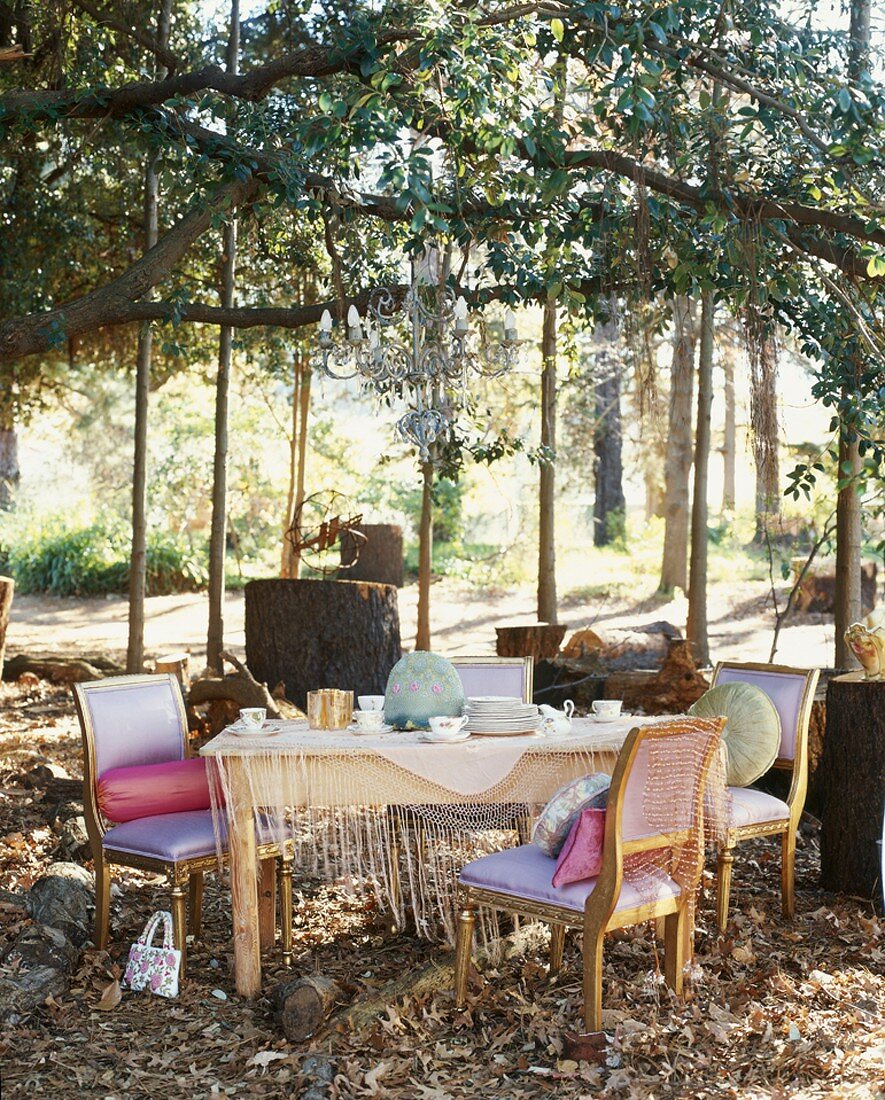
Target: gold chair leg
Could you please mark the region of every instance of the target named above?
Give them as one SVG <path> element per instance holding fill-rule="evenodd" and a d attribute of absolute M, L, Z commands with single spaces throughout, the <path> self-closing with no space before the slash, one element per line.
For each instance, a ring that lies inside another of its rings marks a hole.
<path fill-rule="evenodd" d="M 183 981 L 186 973 L 186 909 L 185 886 L 179 882 L 174 882 L 171 890 L 172 900 L 173 933 L 174 945 L 181 952 L 180 971 L 180 980 Z"/>
<path fill-rule="evenodd" d="M 552 924 L 550 929 L 551 937 L 550 941 L 549 964 L 549 972 L 551 976 L 558 974 L 561 971 L 563 959 L 565 934 L 566 930 L 564 925 L 560 924 Z"/>
<path fill-rule="evenodd" d="M 716 918 L 719 931 L 724 932 L 727 926 L 732 869 L 734 858 L 734 847 L 722 847 L 718 853 L 717 864 Z"/>
<path fill-rule="evenodd" d="M 792 824 L 782 836 L 782 909 L 784 917 L 788 919 L 793 919 L 795 914 L 795 868 L 796 834 Z"/>
<path fill-rule="evenodd" d="M 284 966 L 291 967 L 292 959 L 293 917 L 292 882 L 292 859 L 282 859 L 280 870 L 280 899 L 281 921 L 282 957 Z"/>
<path fill-rule="evenodd" d="M 468 978 L 473 937 L 476 917 L 476 907 L 468 901 L 459 911 L 456 938 L 454 973 L 455 1008 L 462 1008 L 466 1003 Z"/>
<path fill-rule="evenodd" d="M 190 874 L 189 883 L 188 914 L 188 931 L 196 940 L 200 937 L 202 929 L 202 913 L 204 890 L 204 871 L 195 871 Z"/>
<path fill-rule="evenodd" d="M 276 929 L 277 864 L 276 857 L 270 856 L 260 860 L 258 891 L 258 900 L 259 906 L 258 915 L 260 948 L 264 951 L 272 947 L 275 941 Z"/>
<path fill-rule="evenodd" d="M 103 858 L 94 860 L 95 874 L 95 914 L 93 939 L 96 947 L 100 949 L 106 949 L 109 938 L 109 920 L 111 877 L 110 868 Z"/>
<path fill-rule="evenodd" d="M 599 929 L 595 935 L 589 934 L 585 928 L 583 948 L 583 972 L 584 1018 L 585 1032 L 599 1032 L 602 1028 L 602 968 L 604 929 Z"/>
<path fill-rule="evenodd" d="M 690 956 L 690 942 L 693 938 L 692 913 L 689 905 L 683 905 L 676 913 L 667 915 L 664 919 L 665 931 L 664 964 L 664 974 L 666 983 L 679 997 L 683 995 L 684 971 Z"/>

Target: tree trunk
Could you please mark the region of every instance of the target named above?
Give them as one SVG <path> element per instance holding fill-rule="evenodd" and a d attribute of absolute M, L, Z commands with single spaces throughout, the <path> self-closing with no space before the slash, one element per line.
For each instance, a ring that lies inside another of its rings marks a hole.
<path fill-rule="evenodd" d="M 128 635 L 126 671 L 131 674 L 142 672 L 144 667 L 144 604 L 146 593 L 147 479 L 148 421 L 152 347 L 152 327 L 150 322 L 143 322 L 139 329 L 136 366 L 134 446 L 132 494 L 132 531 L 129 580 Z M 149 156 L 145 169 L 143 218 L 145 254 L 156 245 L 158 238 L 159 152 Z M 158 21 L 157 41 L 164 48 L 168 44 L 171 18 L 171 0 L 163 0 Z M 157 65 L 157 78 L 161 79 L 168 73 L 164 65 Z M 150 290 L 146 297 L 153 297 Z"/>
<path fill-rule="evenodd" d="M 15 584 L 13 578 L 0 576 L 0 679 L 2 679 L 3 673 L 6 638 L 10 617 Z"/>
<path fill-rule="evenodd" d="M 665 528 L 662 569 L 659 591 L 671 594 L 677 587 L 685 591 L 687 586 L 688 535 L 690 510 L 689 483 L 692 461 L 692 417 L 695 341 L 691 304 L 686 296 L 677 296 L 673 302 L 674 343 L 672 353 L 667 445 L 665 464 Z"/>
<path fill-rule="evenodd" d="M 842 424 L 840 428 L 838 480 L 841 486 L 837 498 L 835 631 L 835 667 L 841 668 L 849 667 L 852 663 L 849 650 L 844 640 L 845 630 L 860 617 L 861 606 L 860 553 L 862 533 L 862 521 L 857 479 L 862 467 L 857 434 Z M 849 46 L 849 74 L 853 80 L 857 80 L 868 64 L 870 45 L 870 0 L 851 0 Z"/>
<path fill-rule="evenodd" d="M 219 332 L 219 359 L 216 385 L 214 458 L 208 592 L 209 614 L 207 640 L 207 668 L 219 673 L 223 670 L 224 627 L 223 610 L 225 591 L 225 570 L 227 527 L 227 476 L 229 397 L 233 328 L 223 325 Z M 223 230 L 221 307 L 232 308 L 234 301 L 236 262 L 237 222 L 232 215 Z M 239 42 L 239 0 L 232 0 L 227 58 L 227 72 L 236 75 L 238 68 Z"/>
<path fill-rule="evenodd" d="M 721 512 L 726 513 L 733 513 L 736 506 L 736 416 L 734 362 L 731 352 L 726 352 L 723 363 L 724 377 L 724 430 L 722 450 L 723 462 L 723 491 Z"/>
<path fill-rule="evenodd" d="M 557 377 L 556 372 L 556 303 L 548 300 L 544 306 L 541 349 L 542 357 L 541 396 L 541 445 L 550 452 L 549 461 L 542 460 L 539 464 L 539 538 L 537 612 L 539 621 L 556 624 L 557 620 L 556 565 L 555 540 L 555 471 Z"/>
<path fill-rule="evenodd" d="M 753 431 L 753 446 L 756 480 L 756 526 L 754 539 L 758 543 L 765 543 L 766 531 L 773 531 L 780 513 L 779 436 L 777 417 L 777 355 L 774 337 L 768 337 L 753 355 L 759 361 L 754 364 L 751 397 L 751 419 Z"/>
<path fill-rule="evenodd" d="M 300 571 L 300 553 L 285 536 L 304 500 L 305 492 L 309 409 L 312 374 L 308 355 L 303 348 L 296 353 L 292 405 L 292 437 L 290 443 L 290 472 L 285 523 L 284 521 L 281 572 L 281 577 L 298 579 Z"/>
<path fill-rule="evenodd" d="M 431 647 L 430 618 L 430 591 L 432 572 L 433 524 L 432 509 L 432 494 L 434 470 L 431 462 L 425 462 L 422 467 L 423 479 L 422 502 L 419 531 L 419 560 L 418 583 L 417 627 L 415 649 L 429 651 Z"/>
<path fill-rule="evenodd" d="M 816 773 L 817 786 L 821 796 L 820 883 L 826 889 L 882 901 L 881 864 L 876 843 L 883 835 L 883 806 L 885 802 L 885 681 L 867 682 L 859 672 L 836 677 L 828 683 L 826 707 L 826 730 L 822 758 Z"/>
<path fill-rule="evenodd" d="M 342 566 L 349 566 L 341 579 L 381 583 L 402 587 L 404 582 L 403 539 L 401 526 L 392 524 L 360 524 L 354 531 L 365 536 L 365 540 L 358 540 L 349 532 L 341 533 L 340 548 Z"/>
<path fill-rule="evenodd" d="M 283 680 L 287 698 L 304 709 L 307 691 L 322 688 L 339 688 L 361 694 L 384 693 L 389 672 L 401 655 L 397 591 L 394 586 L 345 581 L 265 579 L 249 582 L 245 587 L 245 630 L 247 665 L 256 679 L 272 686 Z"/>
<path fill-rule="evenodd" d="M 532 656 L 535 661 L 548 660 L 556 657 L 565 634 L 566 624 L 539 623 L 530 625 L 510 627 L 496 627 L 496 655 L 504 657 L 519 657 Z"/>
<path fill-rule="evenodd" d="M 686 632 L 694 660 L 700 665 L 707 665 L 710 661 L 707 619 L 707 605 L 708 509 L 707 502 L 708 472 L 711 432 L 712 380 L 715 306 L 712 292 L 707 291 L 702 295 L 700 349 L 698 368 L 698 401 L 694 459 L 694 480 L 691 522 L 691 543 L 688 594 L 688 614 Z"/>
<path fill-rule="evenodd" d="M 4 425 L 0 426 L 0 510 L 8 510 L 14 506 L 15 499 L 20 481 L 20 470 L 18 460 L 18 438 L 14 422 L 10 417 Z"/>
<path fill-rule="evenodd" d="M 620 367 L 614 346 L 617 335 L 617 324 L 612 320 L 596 329 L 604 348 L 597 357 L 596 402 L 596 422 L 594 444 L 595 462 L 594 545 L 598 547 L 609 545 L 624 533 L 625 507 L 623 484 L 620 398 Z"/>

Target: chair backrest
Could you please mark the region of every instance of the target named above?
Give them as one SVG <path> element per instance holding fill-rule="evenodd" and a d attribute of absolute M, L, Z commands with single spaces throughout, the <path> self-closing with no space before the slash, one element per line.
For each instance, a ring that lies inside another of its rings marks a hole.
<path fill-rule="evenodd" d="M 533 693 L 533 657 L 492 657 L 488 656 L 470 657 L 459 656 L 450 659 L 460 677 L 466 697 L 488 695 L 499 695 L 519 698 L 526 702 L 531 702 Z"/>
<path fill-rule="evenodd" d="M 186 755 L 187 718 L 179 683 L 173 674 L 113 677 L 74 685 L 74 694 L 84 745 L 84 777 L 94 781 L 111 768 L 158 763 L 181 759 Z"/>
<path fill-rule="evenodd" d="M 809 722 L 819 670 L 767 664 L 720 662 L 714 672 L 713 685 L 731 682 L 744 682 L 759 687 L 771 700 L 779 714 L 781 725 L 781 740 L 777 762 L 781 767 L 804 762 Z"/>

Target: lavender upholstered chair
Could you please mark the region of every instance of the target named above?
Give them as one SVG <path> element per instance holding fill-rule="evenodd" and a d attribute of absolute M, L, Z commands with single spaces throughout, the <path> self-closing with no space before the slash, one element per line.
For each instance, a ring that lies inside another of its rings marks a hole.
<path fill-rule="evenodd" d="M 98 779 L 111 769 L 177 761 L 188 757 L 187 720 L 179 683 L 173 674 L 116 677 L 74 685 L 74 697 L 82 735 L 84 754 L 84 810 L 95 870 L 96 895 L 94 939 L 97 947 L 105 948 L 109 934 L 111 866 L 121 865 L 165 874 L 170 882 L 175 942 L 181 953 L 181 973 L 184 977 L 186 958 L 185 913 L 185 885 L 189 887 L 189 931 L 197 937 L 200 933 L 204 872 L 218 865 L 211 809 L 159 814 L 111 825 L 100 812 L 97 795 Z M 283 855 L 281 875 L 282 938 L 284 959 L 290 961 L 292 920 L 291 855 L 273 843 L 259 843 L 258 852 L 263 860 Z"/>
<path fill-rule="evenodd" d="M 809 722 L 819 671 L 768 664 L 721 662 L 715 668 L 713 685 L 739 681 L 756 685 L 768 695 L 778 712 L 781 723 L 781 744 L 774 766 L 790 773 L 790 787 L 785 801 L 753 788 L 729 787 L 730 807 L 727 833 L 717 859 L 717 920 L 720 931 L 726 930 L 734 849 L 740 841 L 763 836 L 778 835 L 782 836 L 782 903 L 784 916 L 792 919 L 795 908 L 794 875 L 796 833 L 806 798 L 808 775 L 807 744 Z"/>
<path fill-rule="evenodd" d="M 556 888 L 551 884 L 556 862 L 532 843 L 485 856 L 463 867 L 459 880 L 459 907 L 455 964 L 455 1004 L 464 1005 L 477 906 L 487 906 L 545 920 L 551 924 L 550 972 L 561 968 L 565 928 L 574 927 L 583 931 L 584 1018 L 586 1031 L 601 1030 L 602 952 L 605 931 L 663 917 L 665 921 L 665 979 L 681 996 L 684 966 L 691 958 L 694 928 L 694 899 L 703 864 L 703 802 L 705 783 L 726 720 L 679 719 L 631 731 L 619 755 L 608 796 L 602 866 L 599 876 Z M 643 859 L 656 860 L 654 873 L 635 875 L 630 869 Z"/>
<path fill-rule="evenodd" d="M 520 657 L 458 656 L 450 659 L 462 683 L 466 697 L 482 695 L 498 695 L 513 696 L 531 704 L 533 695 L 533 657 Z"/>

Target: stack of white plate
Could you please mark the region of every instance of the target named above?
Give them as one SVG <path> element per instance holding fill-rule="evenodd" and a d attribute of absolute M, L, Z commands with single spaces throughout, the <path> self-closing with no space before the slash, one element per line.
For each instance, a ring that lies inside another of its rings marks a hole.
<path fill-rule="evenodd" d="M 541 719 L 537 705 L 524 703 L 520 698 L 503 696 L 479 696 L 468 698 L 466 711 L 469 721 L 466 728 L 471 734 L 497 736 L 505 736 L 517 734 L 531 734 L 539 729 Z"/>

